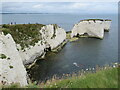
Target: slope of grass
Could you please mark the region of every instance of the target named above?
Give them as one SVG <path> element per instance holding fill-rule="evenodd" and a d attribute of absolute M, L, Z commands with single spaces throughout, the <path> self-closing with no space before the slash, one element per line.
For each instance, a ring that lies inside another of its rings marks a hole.
<path fill-rule="evenodd" d="M 4 88 L 118 88 L 118 68 L 107 68 L 109 69 L 97 71 L 96 73 L 88 73 L 84 75 L 73 76 L 66 79 L 63 79 L 50 81 L 44 84 L 37 85 L 34 83 L 29 84 L 29 85 L 24 87 L 20 87 L 20 85 L 18 84 L 13 84 L 9 86 L 1 86 Z"/>
<path fill-rule="evenodd" d="M 118 88 L 118 72 L 117 68 L 112 68 L 110 69 L 98 71 L 97 73 L 90 73 L 86 75 L 80 76 L 71 77 L 67 79 L 60 80 L 53 82 L 50 83 L 50 84 L 42 86 L 45 88 Z"/>

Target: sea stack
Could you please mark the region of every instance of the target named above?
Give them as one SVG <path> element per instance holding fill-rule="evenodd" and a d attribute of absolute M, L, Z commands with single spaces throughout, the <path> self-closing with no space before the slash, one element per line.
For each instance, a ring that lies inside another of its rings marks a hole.
<path fill-rule="evenodd" d="M 103 39 L 104 35 L 104 31 L 109 31 L 110 30 L 111 20 L 105 19 L 106 20 L 100 19 L 85 19 L 87 20 L 82 20 L 77 24 L 75 24 L 72 30 L 70 31 L 72 31 L 71 36 L 71 38 L 76 36 L 83 37 L 81 36 L 90 37 L 94 37 L 98 38 Z"/>

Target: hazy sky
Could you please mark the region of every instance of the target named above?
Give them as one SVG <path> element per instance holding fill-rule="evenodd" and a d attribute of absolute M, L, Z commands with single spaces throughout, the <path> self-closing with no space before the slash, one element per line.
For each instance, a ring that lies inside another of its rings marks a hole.
<path fill-rule="evenodd" d="M 25 2 L 27 3 L 23 2 L 3 2 L 2 5 L 2 12 L 5 13 L 5 12 L 10 13 L 27 13 L 25 12 L 30 13 L 102 13 L 100 14 L 109 13 L 117 13 L 118 9 L 118 3 L 116 2 L 80 2 L 82 3 L 78 2 Z"/>

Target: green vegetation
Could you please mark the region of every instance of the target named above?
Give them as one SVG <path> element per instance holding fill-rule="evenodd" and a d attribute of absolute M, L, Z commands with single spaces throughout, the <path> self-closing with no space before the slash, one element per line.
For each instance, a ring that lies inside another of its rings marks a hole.
<path fill-rule="evenodd" d="M 10 57 L 6 58 L 9 60 L 10 60 Z"/>
<path fill-rule="evenodd" d="M 20 88 L 20 85 L 18 84 L 13 84 L 9 85 L 3 85 L 2 88 Z"/>
<path fill-rule="evenodd" d="M 76 37 L 74 37 L 68 40 L 71 42 L 76 41 L 80 38 Z"/>
<path fill-rule="evenodd" d="M 66 37 L 67 39 L 71 39 L 71 38 L 70 34 L 71 36 L 71 31 L 67 31 L 66 33 Z"/>
<path fill-rule="evenodd" d="M 6 59 L 8 57 L 4 54 L 0 54 L 0 58 L 2 59 Z"/>
<path fill-rule="evenodd" d="M 45 83 L 41 83 L 40 85 L 37 85 L 35 82 L 28 85 L 24 87 L 21 87 L 22 88 L 118 88 L 118 75 L 119 77 L 118 72 L 119 68 L 114 68 L 108 67 L 105 69 L 99 69 L 95 72 L 97 73 L 92 73 L 88 71 L 89 72 L 83 73 L 82 73 L 79 75 L 78 76 L 73 74 L 71 77 L 67 77 L 66 79 L 53 79 L 52 81 L 48 81 L 44 84 Z M 13 84 L 9 86 L 1 86 L 4 88 L 20 88 L 20 86 L 19 84 Z"/>
<path fill-rule="evenodd" d="M 104 20 L 107 21 L 111 21 L 113 20 L 107 19 Z"/>
<path fill-rule="evenodd" d="M 20 84 L 16 83 L 17 84 L 5 85 L 0 86 L 3 88 L 9 88 L 7 89 L 12 88 L 10 89 L 15 88 L 40 88 L 40 86 L 38 85 L 35 84 L 37 83 L 32 83 L 24 87 L 21 87 Z"/>
<path fill-rule="evenodd" d="M 78 40 L 80 38 L 76 37 L 72 37 L 71 39 L 71 31 L 67 31 L 69 32 L 66 32 L 66 37 L 68 40 L 68 41 L 72 42 Z"/>
<path fill-rule="evenodd" d="M 71 77 L 67 79 L 58 80 L 48 83 L 50 84 L 44 85 L 42 86 L 45 88 L 118 88 L 118 68 L 110 68 L 108 69 L 99 71 L 96 73 L 89 73 L 85 75 L 75 76 Z"/>
<path fill-rule="evenodd" d="M 10 69 L 14 68 L 12 67 L 14 66 L 9 66 Z"/>
<path fill-rule="evenodd" d="M 22 24 L 12 25 L 8 25 L 4 24 L 3 26 L 2 24 L 2 29 L 1 29 L 4 33 L 5 35 L 9 33 L 13 36 L 13 38 L 18 45 L 19 43 L 22 48 L 21 48 L 23 51 L 25 47 L 29 47 L 29 45 L 30 45 L 34 46 L 36 42 L 37 43 L 40 39 L 41 41 L 41 35 L 39 31 L 41 28 L 42 27 L 46 25 L 38 24 Z"/>
<path fill-rule="evenodd" d="M 95 20 L 102 21 L 112 21 L 108 19 L 86 19 L 84 20 L 80 20 L 83 21 L 97 21 Z"/>

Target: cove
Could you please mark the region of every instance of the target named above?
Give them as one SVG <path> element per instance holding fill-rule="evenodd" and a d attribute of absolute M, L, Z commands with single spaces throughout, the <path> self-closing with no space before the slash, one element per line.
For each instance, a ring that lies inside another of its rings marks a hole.
<path fill-rule="evenodd" d="M 109 39 L 111 33 L 105 33 L 105 38 L 103 40 L 92 38 L 79 38 L 77 41 L 73 42 L 68 42 L 63 48 L 63 49 L 56 53 L 50 53 L 52 52 L 47 53 L 47 54 L 44 60 L 40 60 L 38 59 L 34 67 L 31 68 L 28 72 L 30 75 L 31 80 L 40 82 L 43 81 L 50 79 L 55 75 L 58 77 L 64 76 L 62 75 L 65 74 L 69 74 L 76 73 L 82 69 L 84 69 L 84 70 L 88 68 L 95 68 L 96 66 L 97 65 L 102 66 L 114 63 L 115 62 L 117 62 L 117 52 L 116 47 L 112 47 L 115 45 L 111 42 L 113 41 Z M 78 63 L 76 64 L 80 66 L 79 67 L 75 66 L 74 63 Z M 107 46 L 106 44 L 107 42 Z"/>

